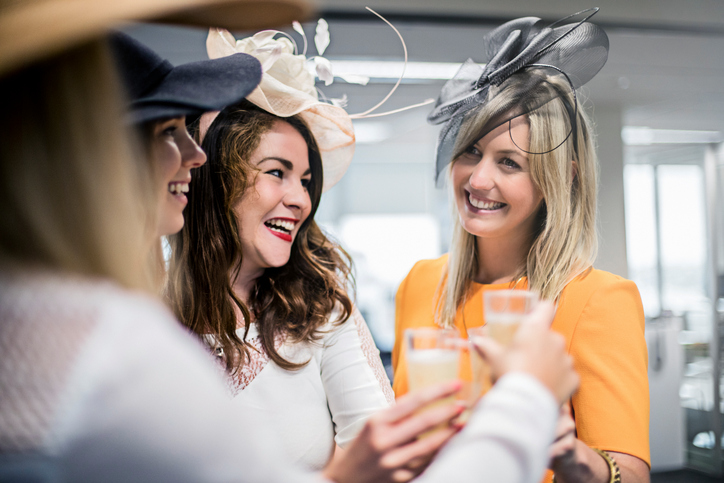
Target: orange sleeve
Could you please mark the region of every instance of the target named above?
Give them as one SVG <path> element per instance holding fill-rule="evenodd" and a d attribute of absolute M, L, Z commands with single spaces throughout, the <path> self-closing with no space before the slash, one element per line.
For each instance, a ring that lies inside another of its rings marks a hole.
<path fill-rule="evenodd" d="M 395 301 L 395 341 L 392 353 L 393 383 L 392 385 L 396 398 L 408 392 L 406 365 L 403 352 L 404 338 L 404 332 L 406 328 L 406 319 L 404 313 L 405 305 L 408 301 L 405 299 L 407 284 L 415 267 L 401 283 L 396 294 Z"/>
<path fill-rule="evenodd" d="M 629 454 L 638 457 L 650 465 L 649 444 L 649 395 L 647 370 L 648 360 L 646 341 L 644 336 L 645 322 L 640 296 L 634 282 L 616 277 L 613 281 L 604 284 L 593 292 L 580 313 L 570 340 L 571 355 L 581 380 L 579 389 L 572 400 L 578 438 L 591 447 Z"/>

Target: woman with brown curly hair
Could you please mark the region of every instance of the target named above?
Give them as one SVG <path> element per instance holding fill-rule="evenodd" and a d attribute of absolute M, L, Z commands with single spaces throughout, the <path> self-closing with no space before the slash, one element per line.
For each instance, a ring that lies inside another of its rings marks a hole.
<path fill-rule="evenodd" d="M 170 241 L 173 249 L 169 278 L 168 296 L 179 319 L 214 348 L 226 366 L 235 404 L 246 414 L 268 423 L 283 435 L 289 458 L 311 468 L 324 468 L 336 446 L 346 447 L 373 412 L 392 403 L 393 395 L 365 322 L 345 292 L 349 274 L 349 258 L 341 248 L 326 237 L 313 219 L 321 198 L 324 173 L 320 152 L 312 132 L 300 115 L 280 118 L 245 100 L 222 111 L 211 124 L 201 145 L 209 157 L 192 182 L 184 229 Z"/>

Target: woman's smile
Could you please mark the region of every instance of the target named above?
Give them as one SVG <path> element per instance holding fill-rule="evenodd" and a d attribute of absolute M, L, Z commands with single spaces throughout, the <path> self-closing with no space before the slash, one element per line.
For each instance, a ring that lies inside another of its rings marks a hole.
<path fill-rule="evenodd" d="M 172 194 L 178 196 L 183 196 L 185 197 L 184 193 L 187 193 L 189 190 L 190 179 L 189 181 L 173 181 L 168 184 L 168 191 Z"/>
<path fill-rule="evenodd" d="M 292 233 L 295 227 L 300 220 L 288 218 L 272 218 L 272 219 L 265 221 L 264 224 L 273 235 L 287 242 L 291 243 L 293 240 Z"/>
<path fill-rule="evenodd" d="M 477 196 L 466 190 L 468 204 L 468 209 L 477 213 L 488 213 L 501 210 L 507 206 L 506 203 L 504 203 Z"/>
<path fill-rule="evenodd" d="M 190 179 L 187 181 L 173 181 L 168 183 L 168 191 L 171 197 L 174 201 L 177 204 L 183 209 L 187 205 L 188 201 L 187 197 L 185 193 L 189 193 L 189 185 L 191 180 Z"/>

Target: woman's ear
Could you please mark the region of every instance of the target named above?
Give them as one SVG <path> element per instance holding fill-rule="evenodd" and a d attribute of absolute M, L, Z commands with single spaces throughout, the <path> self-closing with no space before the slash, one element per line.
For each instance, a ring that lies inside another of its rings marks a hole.
<path fill-rule="evenodd" d="M 575 180 L 577 176 L 578 172 L 577 162 L 574 160 L 572 160 L 571 165 L 571 181 Z"/>

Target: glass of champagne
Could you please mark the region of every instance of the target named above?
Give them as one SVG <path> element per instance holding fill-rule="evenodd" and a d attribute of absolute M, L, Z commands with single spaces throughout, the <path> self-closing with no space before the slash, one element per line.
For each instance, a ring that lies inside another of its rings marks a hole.
<path fill-rule="evenodd" d="M 468 337 L 473 346 L 481 338 L 490 337 L 506 348 L 511 344 L 512 340 L 524 317 L 532 311 L 539 301 L 538 297 L 535 293 L 523 290 L 497 290 L 484 293 L 484 325 L 480 327 L 467 328 Z M 479 364 L 483 364 L 482 379 L 481 395 L 485 394 L 493 385 L 489 368 L 482 359 L 479 352 L 475 349 Z"/>
<path fill-rule="evenodd" d="M 455 380 L 462 381 L 462 387 L 458 394 L 449 398 L 438 404 L 450 403 L 456 400 L 461 402 L 468 408 L 472 407 L 481 396 L 487 372 L 487 366 L 474 348 L 469 340 L 461 338 L 455 329 L 408 329 L 405 333 L 407 356 L 408 384 L 411 392 L 435 384 Z M 467 410 L 459 417 L 459 421 L 465 421 L 467 417 Z"/>
<path fill-rule="evenodd" d="M 484 315 L 485 323 L 483 332 L 505 347 L 510 345 L 515 334 L 521 323 L 527 315 L 531 313 L 540 300 L 536 293 L 524 290 L 497 290 L 485 292 L 484 297 Z"/>
<path fill-rule="evenodd" d="M 413 391 L 439 383 L 456 380 L 458 376 L 461 354 L 459 340 L 456 331 L 450 330 L 427 328 L 405 330 L 406 352 L 409 391 Z"/>

